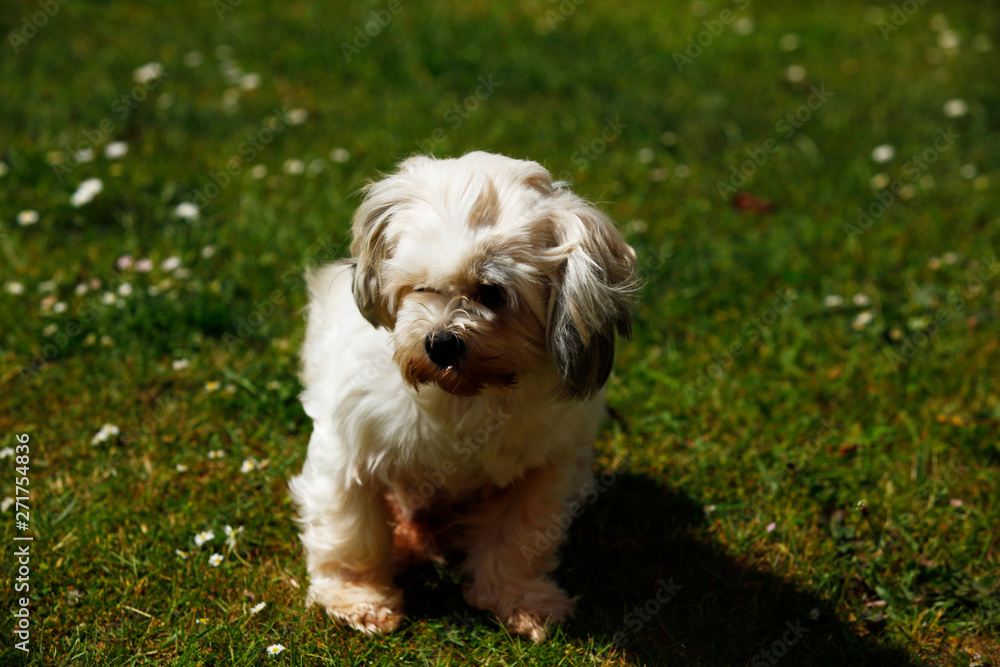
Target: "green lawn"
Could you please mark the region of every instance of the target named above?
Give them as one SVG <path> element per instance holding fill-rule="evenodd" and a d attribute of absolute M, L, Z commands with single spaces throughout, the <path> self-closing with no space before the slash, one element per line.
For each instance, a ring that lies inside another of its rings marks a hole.
<path fill-rule="evenodd" d="M 14 504 L 3 502 L 3 665 L 180 665 L 1000 665 L 1000 265 L 1000 30 L 1000 11 L 994 3 L 669 1 L 380 2 L 117 2 L 7 2 L 0 18 L 0 450 L 29 436 L 27 464 L 4 451 L 0 498 L 15 498 L 17 478 L 28 474 L 29 529 L 17 528 Z M 304 268 L 343 256 L 358 187 L 414 151 L 453 157 L 477 148 L 538 160 L 612 215 L 638 252 L 644 285 L 631 342 L 623 345 L 607 397 L 617 416 L 597 442 L 602 489 L 572 529 L 556 579 L 580 599 L 576 617 L 540 647 L 507 635 L 489 615 L 466 607 L 452 572 L 427 567 L 403 577 L 409 619 L 395 635 L 372 639 L 338 628 L 302 603 L 307 581 L 285 483 L 301 466 L 311 425 L 296 400 Z M 29 594 L 29 654 L 16 649 L 12 615 Z M 18 592 L 17 549 L 29 544 L 28 592 Z"/>

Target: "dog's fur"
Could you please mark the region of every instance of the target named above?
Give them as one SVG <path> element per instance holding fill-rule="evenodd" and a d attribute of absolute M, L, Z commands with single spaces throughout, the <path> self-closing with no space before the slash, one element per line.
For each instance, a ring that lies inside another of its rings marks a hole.
<path fill-rule="evenodd" d="M 304 408 L 315 424 L 303 470 L 289 485 L 298 509 L 310 580 L 308 602 L 321 604 L 333 618 L 368 633 L 391 631 L 403 619 L 402 594 L 392 583 L 393 571 L 415 559 L 462 553 L 466 600 L 473 606 L 493 611 L 510 630 L 541 641 L 550 625 L 572 615 L 573 601 L 547 576 L 557 565 L 556 551 L 565 534 L 567 507 L 591 477 L 591 448 L 604 412 L 603 389 L 612 367 L 616 335 L 628 335 L 632 321 L 629 312 L 636 281 L 634 252 L 607 217 L 562 186 L 539 164 L 476 151 L 458 159 L 409 158 L 393 174 L 369 186 L 353 223 L 352 259 L 323 268 L 309 276 L 310 305 L 303 356 Z"/>

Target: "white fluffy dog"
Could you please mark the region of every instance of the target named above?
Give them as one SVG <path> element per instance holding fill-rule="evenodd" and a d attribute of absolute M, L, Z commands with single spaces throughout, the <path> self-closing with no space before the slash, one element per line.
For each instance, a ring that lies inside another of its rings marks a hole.
<path fill-rule="evenodd" d="M 465 598 L 472 606 L 493 611 L 510 631 L 541 641 L 550 625 L 572 615 L 573 601 L 549 578 L 570 517 L 580 514 L 579 495 L 591 477 L 591 448 L 604 412 L 603 387 L 612 369 L 616 334 L 629 335 L 631 321 L 629 309 L 636 282 L 635 253 L 606 216 L 559 184 L 538 164 L 477 151 L 457 159 L 409 158 L 391 175 L 370 185 L 353 222 L 352 259 L 322 268 L 309 276 L 310 305 L 303 355 L 304 409 L 315 423 L 302 473 L 289 482 L 298 509 L 310 580 L 308 602 L 321 604 L 333 618 L 370 634 L 394 630 L 403 618 L 402 595 L 391 577 L 411 560 L 461 554 Z"/>

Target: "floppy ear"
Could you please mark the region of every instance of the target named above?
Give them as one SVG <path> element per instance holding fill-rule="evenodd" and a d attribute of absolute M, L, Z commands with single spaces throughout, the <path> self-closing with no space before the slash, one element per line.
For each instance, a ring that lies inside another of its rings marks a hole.
<path fill-rule="evenodd" d="M 391 250 L 386 240 L 386 231 L 400 195 L 391 181 L 398 177 L 392 176 L 384 180 L 370 184 L 365 190 L 365 198 L 355 214 L 352 223 L 353 240 L 351 245 L 352 261 L 354 265 L 353 290 L 355 301 L 362 315 L 376 327 L 394 328 L 395 315 L 390 308 L 389 303 L 381 288 L 379 275 L 382 263 L 389 258 Z"/>
<path fill-rule="evenodd" d="M 598 210 L 569 192 L 558 193 L 557 208 L 552 220 L 557 246 L 551 251 L 562 255 L 562 262 L 554 279 L 549 311 L 549 348 L 562 378 L 564 389 L 568 395 L 583 399 L 593 396 L 607 381 L 613 364 L 616 334 L 628 337 L 631 331 L 631 307 L 637 283 L 635 251 L 628 245 L 611 220 Z"/>

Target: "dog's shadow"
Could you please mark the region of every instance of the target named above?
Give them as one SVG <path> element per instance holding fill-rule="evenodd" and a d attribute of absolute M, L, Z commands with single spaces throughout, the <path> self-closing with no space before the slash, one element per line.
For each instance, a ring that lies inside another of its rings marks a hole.
<path fill-rule="evenodd" d="M 646 665 L 770 665 L 780 660 L 783 665 L 917 665 L 905 652 L 879 644 L 867 627 L 863 632 L 836 619 L 829 601 L 801 590 L 763 569 L 743 564 L 720 548 L 706 529 L 705 508 L 690 498 L 637 474 L 619 474 L 573 524 L 555 579 L 572 595 L 580 595 L 575 617 L 559 630 L 567 637 L 625 653 L 626 663 Z M 489 615 L 469 608 L 461 598 L 459 583 L 426 565 L 401 577 L 410 618 L 445 619 L 455 628 L 494 624 Z"/>

